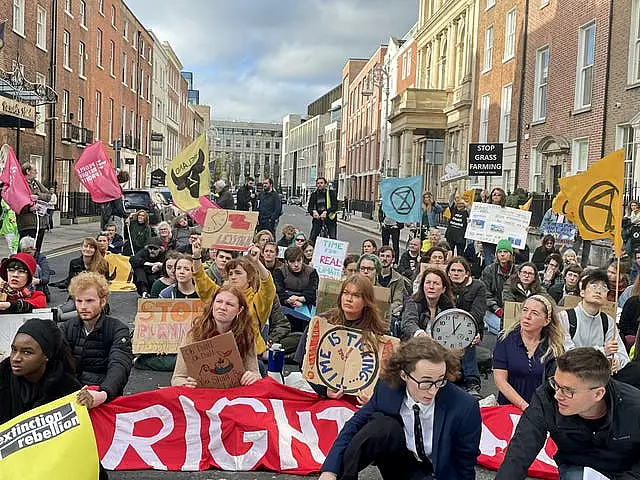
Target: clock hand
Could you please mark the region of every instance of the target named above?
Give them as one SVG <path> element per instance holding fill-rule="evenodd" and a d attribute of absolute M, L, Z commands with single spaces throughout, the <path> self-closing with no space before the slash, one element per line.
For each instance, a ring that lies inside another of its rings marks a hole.
<path fill-rule="evenodd" d="M 461 325 L 461 323 L 459 323 L 456 327 L 455 321 L 453 322 L 454 324 L 454 328 L 452 334 L 455 334 L 458 329 Z"/>

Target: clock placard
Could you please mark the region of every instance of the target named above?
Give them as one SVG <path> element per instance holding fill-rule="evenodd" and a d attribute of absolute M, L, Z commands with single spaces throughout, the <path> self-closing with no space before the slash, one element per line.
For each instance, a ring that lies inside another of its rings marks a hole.
<path fill-rule="evenodd" d="M 476 323 L 472 315 L 465 310 L 453 308 L 440 312 L 436 317 L 431 327 L 431 335 L 434 340 L 448 348 L 463 349 L 469 346 L 478 332 Z"/>
<path fill-rule="evenodd" d="M 344 389 L 345 394 L 354 395 L 360 393 L 371 395 L 375 386 L 382 366 L 392 353 L 399 340 L 389 336 L 384 336 L 379 343 L 375 352 L 365 345 L 360 330 L 347 327 L 332 325 L 323 317 L 313 317 L 309 326 L 306 348 L 306 353 L 303 363 L 302 370 L 304 378 L 313 383 L 324 385 L 334 390 Z"/>

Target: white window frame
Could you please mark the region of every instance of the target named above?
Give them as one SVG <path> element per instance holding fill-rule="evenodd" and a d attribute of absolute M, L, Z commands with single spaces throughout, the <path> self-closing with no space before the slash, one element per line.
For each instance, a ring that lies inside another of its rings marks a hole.
<path fill-rule="evenodd" d="M 510 84 L 504 85 L 502 89 L 501 100 L 500 126 L 499 143 L 509 143 L 510 139 L 511 114 L 512 106 L 512 98 L 513 88 L 511 82 Z"/>
<path fill-rule="evenodd" d="M 84 42 L 80 41 L 78 45 L 78 74 L 80 78 L 86 79 L 86 46 Z"/>
<path fill-rule="evenodd" d="M 481 97 L 480 119 L 479 124 L 479 130 L 478 139 L 479 143 L 486 143 L 488 139 L 488 128 L 489 124 L 490 104 L 491 100 L 490 98 L 490 94 L 486 94 Z"/>
<path fill-rule="evenodd" d="M 44 51 L 48 50 L 47 49 L 47 13 L 46 9 L 39 5 L 37 5 L 36 14 L 36 46 Z"/>
<path fill-rule="evenodd" d="M 127 77 L 128 61 L 126 52 L 122 52 L 122 57 L 121 62 L 122 60 L 121 75 L 121 81 L 126 87 L 127 85 Z"/>
<path fill-rule="evenodd" d="M 13 31 L 17 34 L 23 37 L 25 36 L 24 29 L 25 31 L 25 0 L 13 0 Z"/>
<path fill-rule="evenodd" d="M 491 70 L 492 66 L 494 43 L 494 29 L 492 24 L 485 31 L 484 53 L 483 58 L 483 73 Z"/>
<path fill-rule="evenodd" d="M 538 49 L 536 53 L 536 59 L 534 77 L 533 117 L 532 122 L 543 122 L 546 120 L 547 112 L 548 86 L 548 74 L 550 54 L 549 46 L 545 46 Z M 546 56 L 546 65 L 543 64 L 543 60 Z"/>
<path fill-rule="evenodd" d="M 626 196 L 630 194 L 631 198 L 636 198 L 637 191 L 634 187 L 636 170 L 636 162 L 640 157 L 640 135 L 636 136 L 636 132 L 633 126 L 629 124 L 616 125 L 616 130 L 615 149 L 624 148 L 624 191 Z"/>
<path fill-rule="evenodd" d="M 85 29 L 87 29 L 86 19 L 87 12 L 86 7 L 86 3 L 84 0 L 80 0 L 80 7 L 79 20 L 80 26 L 84 28 Z"/>
<path fill-rule="evenodd" d="M 596 39 L 596 27 L 595 22 L 591 22 L 580 27 L 578 34 L 578 47 L 575 89 L 574 110 L 579 111 L 591 108 L 593 92 Z M 587 52 L 585 48 L 592 36 L 592 49 L 591 58 L 587 58 Z"/>
<path fill-rule="evenodd" d="M 632 0 L 633 2 L 631 11 L 629 52 L 628 71 L 628 85 L 635 85 L 640 84 L 640 0 Z"/>
<path fill-rule="evenodd" d="M 111 98 L 109 98 L 108 119 L 108 140 L 109 144 L 113 144 L 113 124 L 114 116 L 113 118 L 114 112 L 114 100 Z"/>
<path fill-rule="evenodd" d="M 79 96 L 81 97 L 78 97 L 77 114 L 76 122 L 78 126 L 83 126 L 84 122 L 84 115 L 85 111 L 84 104 L 84 97 Z"/>
<path fill-rule="evenodd" d="M 111 39 L 110 44 L 110 52 L 109 54 L 110 56 L 109 60 L 110 64 L 109 63 L 110 71 L 110 75 L 115 78 L 115 44 Z"/>
<path fill-rule="evenodd" d="M 111 5 L 111 24 L 113 28 L 117 30 L 117 15 L 115 5 Z"/>
<path fill-rule="evenodd" d="M 542 153 L 538 151 L 536 147 L 532 147 L 531 152 L 529 170 L 530 170 L 529 183 L 529 191 L 531 192 L 542 193 Z"/>
<path fill-rule="evenodd" d="M 96 90 L 95 107 L 95 122 L 94 139 L 97 140 L 100 138 L 100 125 L 101 121 L 102 103 L 102 95 L 100 91 Z"/>
<path fill-rule="evenodd" d="M 65 13 L 72 17 L 73 19 L 72 12 L 72 0 L 65 0 L 65 4 L 64 9 Z"/>
<path fill-rule="evenodd" d="M 580 137 L 572 140 L 571 163 L 572 175 L 585 171 L 588 167 L 589 147 L 589 137 Z M 586 151 L 582 152 L 582 147 L 586 145 Z M 580 157 L 583 152 L 584 154 L 584 158 Z"/>
<path fill-rule="evenodd" d="M 103 63 L 103 33 L 101 29 L 96 29 L 96 65 L 102 69 Z"/>
<path fill-rule="evenodd" d="M 507 62 L 515 57 L 516 45 L 517 12 L 515 7 L 506 13 L 505 20 L 505 40 L 504 47 L 503 62 Z"/>
<path fill-rule="evenodd" d="M 490 9 L 495 6 L 496 2 L 496 0 L 486 0 L 486 4 L 485 11 L 489 10 Z"/>
<path fill-rule="evenodd" d="M 63 88 L 61 95 L 60 103 L 61 107 L 61 119 L 63 123 L 69 122 L 69 91 Z"/>
<path fill-rule="evenodd" d="M 550 0 L 540 0 L 540 10 L 550 4 Z"/>
<path fill-rule="evenodd" d="M 104 16 L 104 0 L 99 0 L 97 1 L 98 7 L 98 12 L 102 15 Z"/>
<path fill-rule="evenodd" d="M 129 23 L 128 20 L 125 20 L 123 28 L 123 38 L 128 40 L 129 27 Z"/>
<path fill-rule="evenodd" d="M 63 65 L 65 69 L 71 71 L 70 59 L 71 51 L 71 33 L 64 29 L 63 36 Z"/>

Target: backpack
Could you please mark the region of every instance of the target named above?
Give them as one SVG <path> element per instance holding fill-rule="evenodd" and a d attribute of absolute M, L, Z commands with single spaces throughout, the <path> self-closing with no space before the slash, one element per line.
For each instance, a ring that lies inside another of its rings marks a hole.
<path fill-rule="evenodd" d="M 566 310 L 568 316 L 569 326 L 569 331 L 571 339 L 573 339 L 575 335 L 577 327 L 577 318 L 576 313 L 574 308 Z M 601 319 L 602 325 L 604 343 L 606 343 L 606 333 L 608 329 L 608 317 L 606 313 L 600 312 Z"/>

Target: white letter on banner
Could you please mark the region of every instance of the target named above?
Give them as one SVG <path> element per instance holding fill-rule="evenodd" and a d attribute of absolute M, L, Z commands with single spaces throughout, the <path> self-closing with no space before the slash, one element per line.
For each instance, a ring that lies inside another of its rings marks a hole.
<path fill-rule="evenodd" d="M 200 471 L 200 463 L 202 456 L 201 427 L 201 421 L 200 416 L 196 409 L 193 401 L 188 397 L 180 395 L 179 400 L 184 412 L 186 424 L 185 435 L 186 452 L 185 457 L 185 461 L 181 469 L 183 471 Z"/>
<path fill-rule="evenodd" d="M 505 449 L 509 443 L 505 440 L 502 440 L 495 436 L 491 430 L 490 430 L 483 421 L 482 425 L 481 438 L 479 447 L 481 454 L 486 455 L 491 457 L 495 457 L 498 449 Z"/>
<path fill-rule="evenodd" d="M 298 467 L 298 463 L 292 452 L 292 439 L 294 438 L 308 446 L 313 458 L 318 464 L 322 464 L 325 460 L 325 456 L 319 447 L 319 440 L 317 432 L 311 420 L 311 414 L 307 411 L 297 412 L 301 428 L 301 431 L 296 430 L 289 424 L 282 400 L 271 399 L 270 402 L 272 406 L 279 433 L 279 445 L 281 470 L 292 469 Z"/>
<path fill-rule="evenodd" d="M 114 437 L 108 450 L 102 460 L 102 464 L 106 469 L 115 470 L 122 460 L 127 449 L 131 446 L 145 463 L 157 470 L 168 470 L 151 447 L 171 433 L 175 424 L 171 411 L 162 405 L 154 405 L 137 411 L 125 413 L 116 414 Z M 158 433 L 151 437 L 134 436 L 133 433 L 136 422 L 149 419 L 156 418 L 162 422 L 162 427 Z"/>
<path fill-rule="evenodd" d="M 549 457 L 545 450 L 549 436 L 547 432 L 547 439 L 541 450 L 535 458 L 543 463 L 556 467 L 558 467 L 553 459 Z M 512 422 L 512 426 L 511 438 L 513 438 L 517 426 L 521 418 L 521 415 L 510 414 L 510 418 Z"/>
<path fill-rule="evenodd" d="M 268 408 L 258 400 L 251 398 L 237 398 L 233 400 L 223 397 L 214 404 L 211 409 L 206 412 L 210 419 L 210 437 L 209 450 L 214 460 L 222 470 L 241 471 L 248 471 L 255 467 L 259 460 L 266 454 L 268 446 L 268 430 L 261 430 L 250 432 L 243 432 L 243 441 L 249 443 L 253 444 L 246 454 L 236 456 L 229 453 L 224 446 L 222 436 L 222 422 L 220 416 L 221 411 L 227 406 L 240 405 L 246 405 L 253 408 L 257 413 L 266 413 Z"/>
<path fill-rule="evenodd" d="M 324 420 L 335 421 L 337 426 L 338 433 L 340 432 L 348 420 L 353 416 L 355 412 L 348 408 L 344 407 L 330 407 L 320 412 L 316 413 L 316 418 L 319 420 Z"/>

